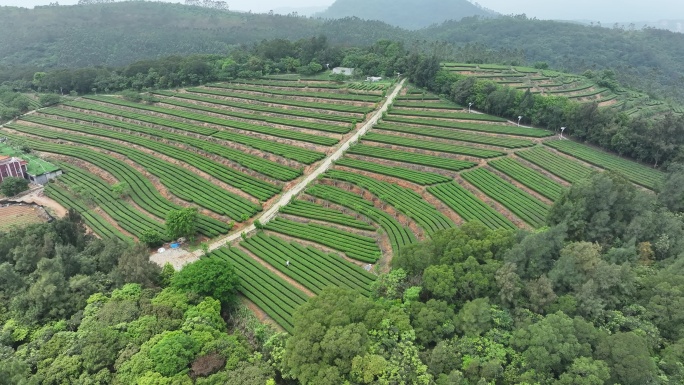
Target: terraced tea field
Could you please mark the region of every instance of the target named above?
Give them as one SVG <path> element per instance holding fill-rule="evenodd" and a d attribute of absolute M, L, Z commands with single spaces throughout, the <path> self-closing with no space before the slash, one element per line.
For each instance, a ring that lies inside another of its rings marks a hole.
<path fill-rule="evenodd" d="M 80 211 L 88 227 L 100 236 L 133 242 L 149 229 L 163 232 L 165 214 L 180 207 L 195 207 L 199 209 L 198 235 L 214 240 L 208 257 L 233 263 L 242 279 L 241 293 L 286 330 L 292 331 L 292 316 L 306 299 L 330 286 L 347 287 L 368 296 L 376 275 L 368 271 L 372 265 L 385 270 L 391 257 L 403 247 L 470 221 L 478 221 L 492 229 L 541 228 L 550 207 L 569 185 L 603 169 L 621 172 L 638 185 L 652 189 L 663 175 L 635 163 L 568 140 L 556 140 L 550 131 L 519 126 L 498 117 L 475 113 L 411 87 L 287 79 L 282 78 L 224 83 L 173 91 L 154 91 L 155 104 L 134 103 L 115 96 L 88 96 L 28 115 L 4 128 L 1 134 L 53 159 L 66 173 L 45 191 L 64 206 Z M 112 194 L 111 185 L 124 181 L 131 191 L 124 198 Z"/>
<path fill-rule="evenodd" d="M 672 106 L 662 101 L 651 99 L 647 94 L 628 90 L 620 88 L 613 90 L 601 86 L 592 79 L 583 76 L 533 68 L 525 67 L 494 65 L 483 65 L 460 63 L 442 63 L 442 68 L 451 72 L 493 81 L 499 84 L 525 90 L 529 90 L 533 93 L 551 96 L 562 96 L 584 103 L 596 103 L 600 106 L 619 109 L 630 115 L 662 113 L 667 111 L 682 114 L 681 107 Z"/>

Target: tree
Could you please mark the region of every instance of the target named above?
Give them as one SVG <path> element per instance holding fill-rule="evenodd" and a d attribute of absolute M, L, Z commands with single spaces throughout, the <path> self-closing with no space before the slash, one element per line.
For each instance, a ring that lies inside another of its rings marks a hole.
<path fill-rule="evenodd" d="M 669 209 L 671 211 L 676 213 L 684 211 L 684 164 L 673 164 L 668 167 L 668 172 L 664 182 L 659 189 L 658 198 L 658 202 Z"/>
<path fill-rule="evenodd" d="M 608 365 L 603 361 L 599 360 L 595 360 L 589 357 L 580 357 L 575 359 L 570 367 L 566 372 L 562 374 L 558 381 L 553 384 L 557 385 L 603 385 L 610 377 L 610 371 Z"/>
<path fill-rule="evenodd" d="M 633 219 L 653 207 L 651 198 L 640 192 L 626 178 L 611 172 L 595 173 L 588 179 L 578 182 L 565 192 L 552 208 L 549 214 L 548 220 L 551 225 L 563 224 L 567 226 L 568 235 L 571 240 L 582 240 L 590 242 L 598 242 L 603 245 L 612 245 L 614 241 L 621 240 Z"/>
<path fill-rule="evenodd" d="M 160 246 L 164 243 L 164 238 L 162 234 L 158 231 L 153 229 L 146 229 L 141 233 L 139 240 L 146 245 L 153 248 Z"/>
<path fill-rule="evenodd" d="M 138 283 L 146 287 L 151 287 L 156 285 L 161 271 L 160 267 L 149 260 L 149 253 L 146 247 L 141 244 L 137 244 L 127 249 L 123 253 L 119 259 L 115 273 L 121 283 Z"/>
<path fill-rule="evenodd" d="M 40 96 L 39 101 L 40 105 L 45 107 L 46 106 L 50 106 L 58 103 L 61 101 L 61 97 L 59 95 L 55 94 L 45 94 Z"/>
<path fill-rule="evenodd" d="M 202 258 L 199 261 L 186 265 L 171 278 L 171 287 L 195 293 L 202 296 L 209 296 L 219 300 L 224 308 L 229 308 L 235 304 L 237 300 L 237 292 L 239 285 L 239 278 L 235 271 L 234 267 L 228 262 L 210 258 Z"/>
<path fill-rule="evenodd" d="M 423 277 L 423 283 L 425 288 L 433 297 L 449 301 L 452 301 L 457 292 L 456 283 L 456 277 L 452 268 L 447 265 L 433 265 L 424 270 Z"/>
<path fill-rule="evenodd" d="M 597 352 L 597 356 L 607 362 L 611 370 L 611 383 L 619 383 L 623 385 L 632 385 L 655 384 L 657 380 L 657 369 L 653 359 L 650 357 L 649 350 L 644 338 L 633 332 L 617 333 L 609 336 L 598 345 Z"/>
<path fill-rule="evenodd" d="M 193 239 L 195 232 L 196 234 L 198 211 L 196 208 L 185 208 L 178 210 L 172 210 L 167 214 L 166 221 L 166 227 L 169 237 L 176 239 L 182 237 Z"/>
<path fill-rule="evenodd" d="M 2 183 L 0 183 L 0 193 L 8 197 L 14 196 L 28 189 L 29 183 L 28 181 L 22 178 L 16 177 L 8 177 L 3 179 Z"/>
<path fill-rule="evenodd" d="M 119 198 L 123 198 L 127 197 L 130 193 L 131 190 L 129 185 L 125 182 L 119 182 L 112 185 L 111 189 L 115 196 Z"/>
<path fill-rule="evenodd" d="M 591 345 L 580 340 L 573 319 L 560 312 L 555 314 L 550 314 L 538 322 L 515 331 L 511 342 L 512 346 L 522 353 L 527 369 L 534 371 L 536 379 L 541 382 L 546 381 L 565 372 L 567 368 L 576 358 L 591 355 Z"/>

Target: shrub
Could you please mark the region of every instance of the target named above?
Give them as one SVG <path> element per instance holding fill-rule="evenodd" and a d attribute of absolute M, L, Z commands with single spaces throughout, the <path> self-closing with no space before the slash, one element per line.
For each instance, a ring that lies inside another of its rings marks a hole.
<path fill-rule="evenodd" d="M 28 189 L 29 182 L 23 178 L 13 177 L 9 177 L 4 179 L 2 183 L 0 183 L 0 193 L 8 197 L 16 195 Z"/>

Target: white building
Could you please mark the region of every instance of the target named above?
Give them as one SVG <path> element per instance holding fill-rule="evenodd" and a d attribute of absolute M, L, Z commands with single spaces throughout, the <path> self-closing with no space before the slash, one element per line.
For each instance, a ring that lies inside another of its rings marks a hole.
<path fill-rule="evenodd" d="M 348 76 L 352 76 L 354 72 L 354 68 L 340 67 L 336 67 L 332 69 L 332 74 L 340 74 Z"/>

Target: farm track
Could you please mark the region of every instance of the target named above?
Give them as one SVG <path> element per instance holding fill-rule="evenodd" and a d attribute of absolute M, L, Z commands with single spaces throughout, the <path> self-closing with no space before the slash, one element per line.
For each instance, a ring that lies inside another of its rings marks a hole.
<path fill-rule="evenodd" d="M 375 112 L 371 118 L 351 135 L 338 145 L 334 152 L 325 158 L 316 168 L 305 175 L 304 179 L 299 182 L 290 188 L 284 191 L 280 198 L 261 214 L 257 220 L 263 225 L 274 219 L 278 213 L 280 208 L 288 204 L 292 198 L 296 196 L 302 192 L 321 175 L 330 169 L 335 161 L 339 159 L 344 155 L 351 145 L 358 142 L 360 137 L 370 130 L 381 118 L 383 113 L 387 111 L 392 102 L 397 96 L 403 87 L 405 80 L 402 80 L 387 97 L 383 103 L 381 108 Z M 252 224 L 241 229 L 241 232 L 235 232 L 209 245 L 209 251 L 213 251 L 240 238 L 243 233 L 247 234 L 256 230 L 255 224 Z M 204 254 L 200 249 L 191 254 L 182 257 L 180 263 L 173 263 L 174 267 L 186 263 L 190 263 L 200 258 Z"/>

